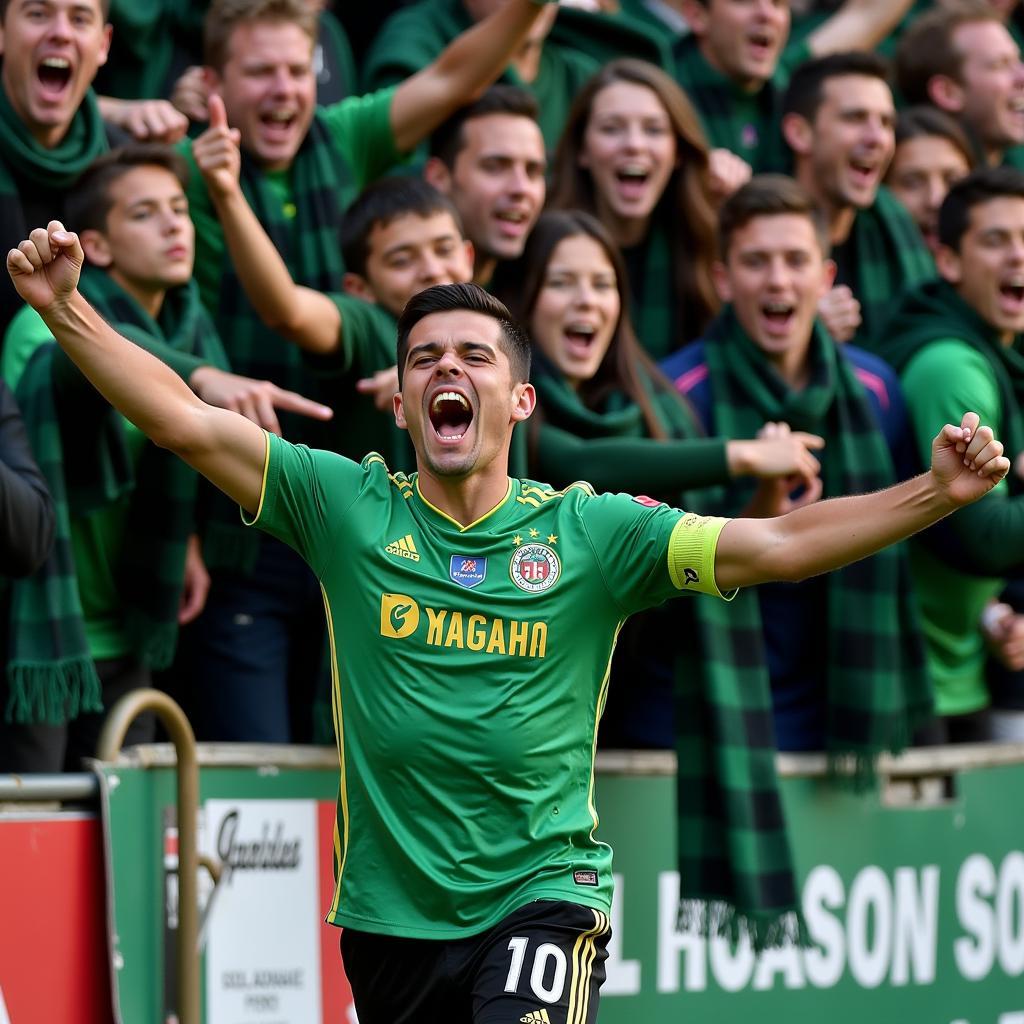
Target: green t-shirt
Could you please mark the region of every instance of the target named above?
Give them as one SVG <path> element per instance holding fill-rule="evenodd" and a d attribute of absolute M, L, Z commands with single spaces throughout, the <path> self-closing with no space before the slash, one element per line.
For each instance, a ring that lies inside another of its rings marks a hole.
<path fill-rule="evenodd" d="M 70 513 L 70 532 L 75 569 L 90 655 L 96 660 L 122 657 L 134 649 L 124 629 L 123 605 L 119 592 L 117 572 L 131 497 L 126 495 L 87 514 Z M 8 386 L 14 389 L 32 355 L 40 345 L 54 341 L 50 330 L 31 307 L 25 306 L 13 319 L 4 337 L 0 371 Z M 136 467 L 147 442 L 146 435 L 125 418 L 125 440 L 133 463 Z"/>
<path fill-rule="evenodd" d="M 351 194 L 341 197 L 342 208 L 348 205 L 363 187 L 401 160 L 402 156 L 397 150 L 390 122 L 390 108 L 395 89 L 390 88 L 364 96 L 347 98 L 332 106 L 318 109 L 318 114 L 336 148 L 344 154 L 350 166 L 354 186 Z M 191 216 L 196 228 L 196 251 L 194 277 L 199 285 L 204 305 L 213 312 L 218 309 L 220 290 L 220 275 L 227 244 L 201 174 L 192 157 L 191 140 L 185 139 L 178 147 L 191 164 L 187 191 Z M 283 219 L 294 220 L 295 214 L 290 173 L 285 171 L 266 172 L 266 181 L 280 204 Z M 230 351 L 230 339 L 225 338 L 225 343 Z"/>
<path fill-rule="evenodd" d="M 986 649 L 979 622 L 986 603 L 1000 592 L 1005 581 L 991 577 L 966 575 L 950 567 L 919 541 L 910 547 L 912 571 L 921 611 L 930 672 L 935 686 L 937 712 L 947 715 L 972 713 L 990 702 L 985 683 Z M 972 409 L 1002 437 L 1003 412 L 997 380 L 985 356 L 973 346 L 953 337 L 926 344 L 906 365 L 901 378 L 917 445 L 925 466 L 930 462 L 932 441 L 938 423 L 959 423 L 964 409 Z M 1007 483 L 1003 480 L 982 501 L 999 501 L 1008 498 Z"/>
<path fill-rule="evenodd" d="M 525 480 L 510 480 L 507 495 L 491 512 L 464 528 L 422 498 L 416 475 L 390 474 L 380 455 L 369 455 L 361 464 L 269 436 L 263 492 L 253 523 L 295 548 L 311 566 L 323 588 L 334 663 L 333 706 L 341 773 L 336 833 L 337 889 L 327 919 L 337 925 L 414 938 L 451 939 L 480 933 L 517 908 L 539 898 L 566 900 L 608 912 L 611 898 L 611 850 L 595 837 L 594 750 L 617 631 L 626 617 L 688 589 L 718 594 L 712 567 L 722 524 L 626 494 L 595 496 L 587 484 L 557 492 Z"/>

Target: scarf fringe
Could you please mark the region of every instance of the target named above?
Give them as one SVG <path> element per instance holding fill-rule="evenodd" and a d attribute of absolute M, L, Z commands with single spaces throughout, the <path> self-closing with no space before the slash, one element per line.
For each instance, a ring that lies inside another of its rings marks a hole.
<path fill-rule="evenodd" d="M 103 712 L 101 685 L 92 659 L 88 657 L 77 657 L 62 662 L 39 664 L 13 664 L 8 667 L 9 697 L 5 712 L 5 720 L 23 724 L 41 724 L 59 725 L 75 719 L 81 714 Z"/>
<path fill-rule="evenodd" d="M 791 946 L 810 949 L 813 944 L 801 911 L 794 909 L 771 911 L 743 911 L 724 901 L 712 899 L 685 898 L 680 900 L 677 917 L 676 930 L 682 933 L 693 934 L 706 939 L 725 938 L 735 945 L 746 936 L 755 952 Z"/>

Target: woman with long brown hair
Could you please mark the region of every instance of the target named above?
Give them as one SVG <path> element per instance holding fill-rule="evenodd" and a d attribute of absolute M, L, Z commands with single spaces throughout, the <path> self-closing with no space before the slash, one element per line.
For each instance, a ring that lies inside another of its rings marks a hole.
<path fill-rule="evenodd" d="M 594 215 L 603 223 L 625 256 L 639 337 L 646 351 L 657 360 L 700 336 L 720 305 L 711 278 L 711 265 L 716 253 L 716 202 L 739 186 L 750 174 L 745 162 L 723 150 L 710 151 L 694 108 L 679 86 L 659 68 L 638 60 L 622 59 L 610 62 L 584 86 L 575 99 L 555 156 L 548 205 L 554 209 L 581 209 Z"/>

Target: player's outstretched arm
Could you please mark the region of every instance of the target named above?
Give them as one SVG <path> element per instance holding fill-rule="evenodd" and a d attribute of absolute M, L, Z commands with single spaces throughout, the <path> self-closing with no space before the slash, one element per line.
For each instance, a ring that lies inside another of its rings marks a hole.
<path fill-rule="evenodd" d="M 65 230 L 59 221 L 51 221 L 46 229 L 37 229 L 7 256 L 7 269 L 21 297 L 38 311 L 59 344 L 104 398 L 157 444 L 176 453 L 247 510 L 256 511 L 261 493 L 266 444 L 264 430 L 239 414 L 204 404 L 175 372 L 151 354 L 115 332 L 76 289 L 84 257 L 78 235 Z"/>
<path fill-rule="evenodd" d="M 844 497 L 809 505 L 774 519 L 735 519 L 723 528 L 718 544 L 715 565 L 716 580 L 722 591 L 776 580 L 797 581 L 832 570 L 869 555 L 933 524 L 949 513 L 982 497 L 1009 473 L 1010 464 L 990 427 L 980 425 L 977 413 L 965 413 L 960 426 L 945 425 L 933 443 L 931 471 L 903 483 L 872 494 Z"/>
<path fill-rule="evenodd" d="M 192 153 L 202 174 L 220 222 L 228 249 L 246 294 L 260 318 L 265 324 L 302 348 L 319 353 L 330 353 L 340 345 L 342 324 L 339 309 L 326 295 L 295 283 L 284 261 L 246 200 L 239 181 L 240 166 L 239 131 L 229 127 L 223 101 L 218 94 L 209 96 L 209 128 L 193 141 Z"/>
<path fill-rule="evenodd" d="M 400 152 L 412 149 L 427 137 L 458 108 L 470 102 L 499 77 L 524 41 L 530 29 L 542 13 L 546 0 L 509 0 L 492 13 L 454 39 L 431 64 L 404 81 L 396 90 L 391 106 L 390 121 L 396 144 Z"/>

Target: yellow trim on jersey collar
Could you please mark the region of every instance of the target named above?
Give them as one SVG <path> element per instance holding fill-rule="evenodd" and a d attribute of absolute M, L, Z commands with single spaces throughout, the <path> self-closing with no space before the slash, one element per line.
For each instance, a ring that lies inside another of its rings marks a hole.
<path fill-rule="evenodd" d="M 509 478 L 506 492 L 503 498 L 490 510 L 473 522 L 465 526 L 431 503 L 422 493 L 419 486 L 418 474 L 415 483 L 416 496 L 432 511 L 455 526 L 461 532 L 468 531 L 493 515 L 509 501 L 513 491 L 513 480 Z"/>

